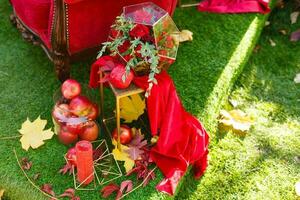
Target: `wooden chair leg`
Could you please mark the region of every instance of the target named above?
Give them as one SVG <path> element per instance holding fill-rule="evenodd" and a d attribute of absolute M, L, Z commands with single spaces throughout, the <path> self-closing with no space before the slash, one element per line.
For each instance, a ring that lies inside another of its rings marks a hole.
<path fill-rule="evenodd" d="M 65 56 L 59 55 L 61 56 L 56 56 L 53 61 L 54 63 L 55 71 L 58 78 L 61 82 L 63 82 L 67 79 L 70 78 L 70 64 L 69 60 L 67 56 Z"/>
<path fill-rule="evenodd" d="M 66 6 L 64 2 L 64 0 L 55 0 L 54 2 L 56 3 L 55 8 L 55 12 L 52 33 L 51 32 L 52 52 L 52 56 L 55 68 L 56 73 L 60 81 L 62 82 L 69 78 L 70 76 L 70 58 L 68 53 L 67 36 L 67 27 L 66 16 L 67 18 L 66 10 Z"/>

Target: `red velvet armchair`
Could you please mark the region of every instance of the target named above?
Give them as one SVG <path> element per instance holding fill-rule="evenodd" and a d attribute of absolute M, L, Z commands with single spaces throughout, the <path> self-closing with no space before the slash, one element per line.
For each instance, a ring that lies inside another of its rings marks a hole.
<path fill-rule="evenodd" d="M 21 32 L 23 37 L 34 44 L 42 47 L 51 61 L 53 62 L 57 76 L 62 81 L 68 78 L 70 74 L 70 63 L 96 54 L 102 42 L 106 40 L 108 35 L 109 29 L 116 16 L 120 14 L 123 6 L 150 1 L 148 0 L 10 0 L 13 10 L 11 17 L 12 21 Z M 172 14 L 176 6 L 177 0 L 150 0 L 160 6 L 171 14 Z"/>

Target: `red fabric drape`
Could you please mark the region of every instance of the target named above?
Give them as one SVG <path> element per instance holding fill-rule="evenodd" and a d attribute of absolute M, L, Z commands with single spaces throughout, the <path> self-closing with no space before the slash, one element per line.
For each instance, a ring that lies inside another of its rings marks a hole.
<path fill-rule="evenodd" d="M 175 193 L 179 181 L 187 170 L 188 166 L 192 164 L 194 168 L 194 174 L 196 178 L 202 176 L 207 166 L 207 160 L 209 137 L 207 133 L 199 121 L 185 110 L 177 94 L 174 83 L 166 71 L 163 71 L 155 77 L 158 83 L 152 87 L 150 95 L 147 99 L 147 110 L 149 118 L 151 131 L 152 135 L 158 135 L 159 137 L 156 145 L 150 150 L 150 156 L 162 172 L 165 177 L 157 186 L 158 190 L 166 193 L 172 195 Z M 98 87 L 99 78 L 98 71 L 107 67 L 110 62 L 119 62 L 108 56 L 104 56 L 100 58 L 92 65 L 90 77 L 90 87 Z M 135 77 L 133 81 L 139 87 L 147 91 L 149 83 L 147 75 L 142 77 Z"/>
<path fill-rule="evenodd" d="M 157 143 L 151 150 L 150 155 L 152 159 L 163 173 L 165 177 L 157 187 L 158 190 L 173 195 L 176 189 L 178 183 L 188 168 L 189 164 L 194 164 L 195 176 L 201 176 L 205 170 L 207 165 L 207 159 L 209 136 L 199 121 L 192 115 L 185 111 L 178 96 L 173 82 L 170 76 L 164 71 L 155 76 L 159 84 L 153 86 L 150 96 L 147 99 L 147 109 L 150 121 L 151 131 L 153 135 L 160 135 Z M 148 87 L 148 76 L 142 77 L 135 77 L 134 82 L 137 86 L 146 90 Z"/>
<path fill-rule="evenodd" d="M 240 13 L 253 12 L 257 12 L 265 14 L 271 11 L 268 5 L 269 4 L 269 0 L 205 0 L 199 3 L 198 9 L 199 11 L 203 11 L 221 13 Z"/>

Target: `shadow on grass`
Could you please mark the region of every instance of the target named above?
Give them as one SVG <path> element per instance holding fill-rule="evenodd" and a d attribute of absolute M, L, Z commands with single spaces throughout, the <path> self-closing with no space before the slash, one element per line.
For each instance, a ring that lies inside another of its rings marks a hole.
<path fill-rule="evenodd" d="M 181 45 L 176 64 L 171 67 L 170 71 L 182 100 L 187 110 L 195 114 L 202 113 L 207 101 L 233 53 L 256 15 L 220 15 L 204 13 L 200 13 L 194 8 L 178 9 L 175 14 L 174 19 L 180 29 L 188 29 L 195 33 L 193 42 Z M 32 120 L 39 116 L 51 122 L 50 111 L 53 105 L 52 94 L 61 85 L 56 78 L 52 65 L 41 48 L 33 46 L 22 40 L 17 30 L 10 24 L 8 15 L 11 11 L 7 1 L 0 0 L 1 5 L 0 9 L 0 25 L 1 29 L 0 36 L 0 65 L 2 74 L 7 74 L 0 77 L 0 117 L 1 121 L 0 136 L 16 135 L 21 123 L 28 117 Z M 41 184 L 51 182 L 56 188 L 56 193 L 62 193 L 65 187 L 73 187 L 69 177 L 58 175 L 57 170 L 64 164 L 63 155 L 68 148 L 58 143 L 57 139 L 53 139 L 37 150 L 26 153 L 21 149 L 18 141 L 1 142 L 0 155 L 8 155 L 8 158 L 0 162 L 0 173 L 13 178 L 5 184 L 16 182 L 22 187 L 28 184 L 20 172 L 14 159 L 10 153 L 14 147 L 23 156 L 28 156 L 34 163 L 33 173 L 39 171 L 43 172 L 42 178 L 36 183 Z M 82 82 L 88 83 L 89 73 L 89 67 L 92 61 L 73 64 L 72 76 Z M 157 180 L 146 187 L 130 195 L 128 199 L 138 199 L 150 197 L 155 198 L 162 198 L 162 195 L 156 192 L 155 185 L 159 180 Z M 197 184 L 191 179 L 187 178 L 188 188 L 188 193 L 185 188 L 178 194 L 180 199 L 182 195 L 188 196 L 196 190 Z M 100 199 L 98 191 L 94 194 L 82 192 L 78 194 L 84 199 Z M 30 190 L 24 196 L 33 196 L 36 194 Z M 20 196 L 14 199 L 22 199 Z M 161 174 L 158 179 L 162 178 Z"/>

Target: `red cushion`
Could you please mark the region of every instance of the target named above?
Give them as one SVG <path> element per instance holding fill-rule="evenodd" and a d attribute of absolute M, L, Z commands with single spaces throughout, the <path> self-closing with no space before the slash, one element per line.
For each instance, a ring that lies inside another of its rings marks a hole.
<path fill-rule="evenodd" d="M 49 39 L 48 32 L 48 27 L 50 8 L 51 0 L 11 0 L 11 2 L 15 11 L 17 15 L 27 27 L 28 27 L 34 32 L 42 38 L 45 42 L 50 43 L 46 41 Z"/>
<path fill-rule="evenodd" d="M 110 27 L 117 15 L 119 15 L 122 11 L 123 6 L 144 2 L 148 2 L 150 0 L 107 0 L 103 1 L 99 0 L 83 0 L 79 2 L 73 3 L 68 5 L 68 12 L 69 18 L 68 22 L 69 36 L 69 49 L 70 53 L 75 53 L 87 48 L 99 46 L 102 42 L 106 41 Z M 151 0 L 155 3 L 167 11 L 171 13 L 174 11 L 176 4 L 177 0 Z"/>
<path fill-rule="evenodd" d="M 70 55 L 85 49 L 99 46 L 102 42 L 106 41 L 111 24 L 113 23 L 117 15 L 121 13 L 124 6 L 143 2 L 147 2 L 150 0 L 104 0 L 106 1 L 98 0 L 65 0 L 68 12 L 68 30 L 69 40 L 68 42 Z M 50 49 L 51 26 L 53 18 L 53 0 L 11 0 L 14 9 L 19 18 L 46 43 L 46 44 Z M 175 8 L 177 0 L 151 0 L 153 2 L 172 14 Z"/>

